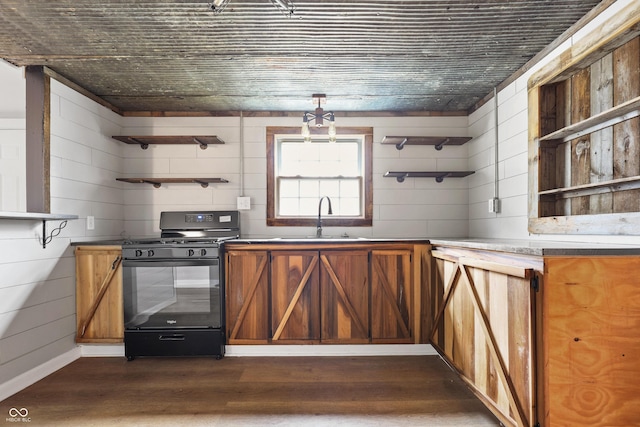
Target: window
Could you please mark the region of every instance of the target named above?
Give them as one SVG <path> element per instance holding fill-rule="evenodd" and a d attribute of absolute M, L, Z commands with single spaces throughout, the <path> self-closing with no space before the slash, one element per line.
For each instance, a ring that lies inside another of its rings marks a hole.
<path fill-rule="evenodd" d="M 291 128 L 269 127 L 267 131 L 267 226 L 315 226 L 317 217 L 319 200 L 323 196 L 328 196 L 331 200 L 333 215 L 323 217 L 323 224 L 330 226 L 370 226 L 372 222 L 372 128 L 339 128 L 336 143 L 330 143 L 326 135 L 321 135 L 316 129 L 312 129 L 312 141 L 305 143 L 301 135 L 299 127 Z"/>

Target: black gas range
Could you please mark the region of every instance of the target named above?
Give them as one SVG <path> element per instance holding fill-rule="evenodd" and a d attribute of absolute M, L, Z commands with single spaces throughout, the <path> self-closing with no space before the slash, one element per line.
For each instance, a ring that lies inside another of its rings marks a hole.
<path fill-rule="evenodd" d="M 125 324 L 125 355 L 130 361 L 139 356 L 198 356 L 211 355 L 220 358 L 224 355 L 224 272 L 221 260 L 222 241 L 240 237 L 240 220 L 238 211 L 173 211 L 161 213 L 160 224 L 161 234 L 160 238 L 147 238 L 123 242 L 123 280 Z"/>

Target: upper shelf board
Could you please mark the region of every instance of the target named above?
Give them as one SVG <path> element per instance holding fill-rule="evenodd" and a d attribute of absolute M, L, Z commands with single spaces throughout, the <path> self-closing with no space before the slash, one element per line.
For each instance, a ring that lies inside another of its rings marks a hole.
<path fill-rule="evenodd" d="M 206 149 L 211 144 L 224 144 L 224 142 L 216 136 L 164 136 L 111 136 L 115 139 L 130 144 L 138 144 L 143 149 L 147 149 L 150 144 L 172 144 L 177 145 L 194 144 L 198 144 L 201 149 Z"/>
<path fill-rule="evenodd" d="M 471 137 L 458 137 L 424 136 L 385 136 L 381 144 L 394 144 L 398 150 L 402 150 L 405 145 L 434 145 L 436 150 L 441 150 L 446 145 L 462 145 L 472 139 Z"/>
<path fill-rule="evenodd" d="M 387 177 L 395 177 L 398 182 L 402 182 L 407 178 L 435 178 L 436 182 L 440 183 L 443 182 L 444 178 L 461 178 L 466 177 L 474 173 L 474 171 L 388 171 L 382 176 Z"/>

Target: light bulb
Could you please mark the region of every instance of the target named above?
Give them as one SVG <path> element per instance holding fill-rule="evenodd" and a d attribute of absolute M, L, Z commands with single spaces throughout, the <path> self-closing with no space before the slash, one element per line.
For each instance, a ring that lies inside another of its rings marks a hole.
<path fill-rule="evenodd" d="M 331 121 L 329 125 L 328 131 L 329 141 L 331 142 L 335 142 L 337 133 L 335 123 L 334 121 Z"/>
<path fill-rule="evenodd" d="M 305 142 L 310 142 L 311 138 L 311 135 L 308 123 L 308 120 L 306 116 L 303 119 L 303 124 L 301 130 L 301 135 L 304 139 Z"/>

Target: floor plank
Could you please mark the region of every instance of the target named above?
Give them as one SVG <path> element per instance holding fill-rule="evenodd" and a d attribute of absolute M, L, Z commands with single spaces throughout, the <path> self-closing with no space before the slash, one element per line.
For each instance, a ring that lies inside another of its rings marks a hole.
<path fill-rule="evenodd" d="M 368 357 L 228 357 L 221 360 L 206 358 L 139 358 L 130 362 L 123 358 L 82 358 L 0 403 L 0 411 L 7 415 L 11 408 L 27 408 L 31 426 L 211 426 L 370 426 L 374 425 L 409 426 L 499 426 L 499 422 L 466 387 L 460 379 L 436 356 L 398 356 Z"/>

